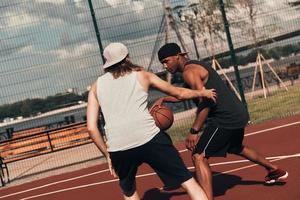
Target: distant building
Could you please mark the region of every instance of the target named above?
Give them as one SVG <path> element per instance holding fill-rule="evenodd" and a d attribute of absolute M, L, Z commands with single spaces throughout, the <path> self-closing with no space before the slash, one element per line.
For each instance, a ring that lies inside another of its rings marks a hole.
<path fill-rule="evenodd" d="M 60 126 L 77 122 L 82 122 L 86 120 L 86 111 L 87 103 L 85 102 L 81 102 L 81 104 L 64 108 L 59 109 L 44 113 L 40 113 L 39 115 L 31 117 L 23 118 L 22 116 L 18 117 L 14 120 L 11 118 L 5 118 L 5 120 L 1 123 L 0 124 L 0 135 L 7 134 L 7 130 L 13 130 L 13 132 L 38 127 L 46 126 L 49 128 L 55 128 Z"/>

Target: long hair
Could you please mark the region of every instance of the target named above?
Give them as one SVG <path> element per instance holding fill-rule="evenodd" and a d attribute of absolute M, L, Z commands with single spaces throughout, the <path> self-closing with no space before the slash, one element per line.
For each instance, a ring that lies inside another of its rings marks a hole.
<path fill-rule="evenodd" d="M 128 58 L 128 56 L 125 56 L 127 57 L 118 63 L 109 67 L 104 70 L 105 73 L 109 72 L 112 73 L 113 77 L 116 79 L 132 72 L 133 71 L 141 71 L 143 68 L 139 66 L 132 63 Z"/>

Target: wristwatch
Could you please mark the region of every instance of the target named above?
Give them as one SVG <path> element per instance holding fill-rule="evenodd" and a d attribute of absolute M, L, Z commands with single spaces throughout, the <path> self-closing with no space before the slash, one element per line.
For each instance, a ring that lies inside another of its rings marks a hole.
<path fill-rule="evenodd" d="M 191 134 L 197 134 L 201 131 L 200 130 L 196 130 L 193 128 L 191 128 L 190 131 Z"/>

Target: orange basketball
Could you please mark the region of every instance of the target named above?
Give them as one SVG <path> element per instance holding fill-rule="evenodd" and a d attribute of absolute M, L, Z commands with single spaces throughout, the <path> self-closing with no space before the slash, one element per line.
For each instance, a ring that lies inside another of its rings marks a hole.
<path fill-rule="evenodd" d="M 153 107 L 150 111 L 150 113 L 153 117 L 157 126 L 162 130 L 166 130 L 172 126 L 174 120 L 174 116 L 172 110 L 169 108 L 165 106 L 161 105 L 162 106 L 157 106 Z"/>

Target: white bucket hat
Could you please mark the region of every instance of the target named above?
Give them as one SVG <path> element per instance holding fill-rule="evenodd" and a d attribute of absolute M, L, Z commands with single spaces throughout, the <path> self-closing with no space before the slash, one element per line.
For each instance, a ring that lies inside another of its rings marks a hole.
<path fill-rule="evenodd" d="M 126 46 L 124 44 L 120 43 L 111 43 L 104 49 L 103 54 L 106 60 L 105 64 L 103 66 L 104 69 L 109 67 L 115 64 L 116 64 L 124 59 L 125 59 L 128 54 L 128 50 Z"/>

